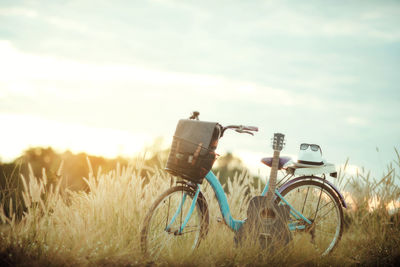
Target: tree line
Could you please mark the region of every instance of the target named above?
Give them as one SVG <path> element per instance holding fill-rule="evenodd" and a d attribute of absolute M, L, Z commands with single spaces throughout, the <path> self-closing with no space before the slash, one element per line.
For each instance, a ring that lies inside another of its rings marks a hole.
<path fill-rule="evenodd" d="M 143 160 L 145 166 L 160 168 L 164 168 L 169 153 L 169 149 L 161 149 L 156 145 L 149 148 L 147 153 L 143 154 L 142 159 L 129 159 L 122 157 L 118 157 L 112 159 L 80 153 L 75 154 L 69 151 L 61 152 L 56 152 L 52 147 L 35 147 L 25 150 L 22 155 L 13 161 L 8 163 L 4 163 L 0 162 L 0 201 L 6 204 L 4 208 L 7 214 L 9 209 L 9 203 L 13 202 L 13 209 L 18 210 L 17 214 L 22 215 L 23 210 L 23 206 L 21 194 L 23 190 L 23 185 L 21 177 L 28 178 L 31 169 L 35 177 L 40 177 L 45 174 L 49 185 L 59 183 L 61 178 L 61 188 L 75 191 L 82 190 L 88 191 L 88 188 L 83 178 L 88 177 L 89 169 L 88 160 L 95 174 L 100 166 L 103 173 L 115 169 L 118 162 L 121 166 L 125 166 L 136 160 Z M 221 183 L 223 185 L 237 173 L 241 173 L 247 169 L 239 158 L 230 153 L 227 153 L 219 157 L 213 168 L 214 173 L 217 173 Z M 147 180 L 147 174 L 144 169 L 140 176 Z M 57 174 L 62 163 L 62 168 L 61 175 Z"/>

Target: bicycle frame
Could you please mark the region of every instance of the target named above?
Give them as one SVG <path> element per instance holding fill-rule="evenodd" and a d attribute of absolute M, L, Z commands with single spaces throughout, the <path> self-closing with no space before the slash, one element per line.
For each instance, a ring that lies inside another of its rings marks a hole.
<path fill-rule="evenodd" d="M 207 181 L 211 186 L 214 192 L 218 202 L 221 213 L 226 224 L 234 231 L 238 231 L 245 221 L 243 220 L 237 220 L 232 217 L 226 195 L 221 184 L 217 178 L 211 170 L 205 177 Z M 290 212 L 296 220 L 302 220 L 309 225 L 313 223 L 305 217 L 290 204 L 280 193 L 276 188 L 275 193 L 284 203 L 290 207 Z M 192 201 L 189 211 L 184 220 L 179 230 L 179 233 L 182 233 L 184 228 L 189 220 L 195 207 L 200 190 L 201 190 L 199 185 L 197 185 L 197 189 Z M 169 224 L 165 230 L 169 231 L 170 227 L 173 223 L 181 211 L 183 205 L 186 200 L 186 194 L 184 194 L 181 202 L 177 210 L 173 216 Z M 293 223 L 289 223 L 289 228 L 291 231 L 298 230 L 302 230 L 306 228 L 306 224 L 299 225 L 295 222 Z M 267 183 L 261 195 L 265 196 L 268 190 L 268 185 Z"/>

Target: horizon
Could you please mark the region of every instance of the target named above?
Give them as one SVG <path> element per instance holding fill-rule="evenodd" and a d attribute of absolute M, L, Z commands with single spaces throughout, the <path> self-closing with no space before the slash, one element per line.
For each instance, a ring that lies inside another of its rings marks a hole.
<path fill-rule="evenodd" d="M 134 161 L 141 158 L 145 160 L 151 159 L 156 154 L 170 148 L 166 146 L 165 141 L 161 138 L 157 138 L 142 150 L 129 156 L 119 154 L 115 156 L 110 156 L 99 154 L 92 154 L 82 150 L 58 149 L 51 146 L 34 146 L 28 147 L 22 151 L 20 155 L 7 161 L 3 161 L 0 156 L 0 164 L 14 164 L 29 151 L 34 151 L 37 155 L 41 155 L 41 152 L 36 152 L 38 149 L 43 150 L 49 149 L 55 153 L 61 156 L 67 153 L 68 154 L 76 155 L 83 154 L 89 157 L 98 157 L 108 161 L 118 160 L 120 158 L 129 162 Z M 238 154 L 227 150 L 221 154 L 217 153 L 217 157 L 213 167 L 219 167 L 218 161 L 219 157 L 230 154 L 241 162 L 240 166 L 252 176 L 261 178 L 264 182 L 269 177 L 270 167 L 262 163 L 260 158 L 254 162 L 255 156 L 251 154 L 249 158 L 243 158 Z M 346 179 L 357 176 L 358 173 L 364 175 L 371 171 L 367 169 L 362 170 L 351 164 L 345 162 L 344 164 L 335 164 L 336 172 L 343 171 Z M 296 162 L 298 156 L 285 154 L 285 156 L 289 156 L 293 162 Z M 273 156 L 271 155 L 264 155 L 264 157 L 269 156 Z M 216 152 L 219 152 L 217 148 Z M 29 164 L 31 162 L 25 162 Z M 254 161 L 249 161 L 250 159 Z"/>

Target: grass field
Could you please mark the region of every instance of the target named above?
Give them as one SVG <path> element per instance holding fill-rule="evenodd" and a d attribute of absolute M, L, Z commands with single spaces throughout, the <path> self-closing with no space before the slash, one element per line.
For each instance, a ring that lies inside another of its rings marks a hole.
<path fill-rule="evenodd" d="M 277 251 L 273 256 L 268 256 L 261 250 L 236 248 L 233 241 L 234 235 L 224 224 L 217 221 L 221 215 L 211 187 L 203 186 L 210 213 L 210 231 L 199 247 L 192 255 L 164 258 L 154 261 L 143 255 L 140 249 L 140 235 L 141 224 L 150 206 L 157 196 L 170 187 L 171 177 L 159 169 L 144 166 L 140 161 L 127 167 L 116 166 L 115 170 L 107 173 L 91 169 L 86 180 L 90 190 L 86 192 L 71 191 L 61 187 L 61 181 L 56 185 L 48 185 L 45 172 L 41 178 L 34 177 L 33 172 L 27 177 L 21 177 L 24 190 L 22 195 L 25 211 L 22 219 L 17 219 L 14 202 L 1 198 L 0 259 L 1 266 L 76 266 L 115 266 L 165 265 L 186 266 L 192 265 L 205 266 L 240 266 L 285 265 L 305 266 L 314 265 L 322 266 L 385 265 L 393 265 L 400 260 L 400 218 L 397 213 L 392 214 L 387 210 L 397 206 L 400 195 L 400 189 L 394 182 L 399 179 L 400 158 L 398 154 L 392 164 L 388 166 L 387 171 L 380 179 L 374 180 L 364 171 L 352 177 L 346 177 L 342 170 L 335 182 L 338 186 L 352 192 L 346 195 L 351 207 L 345 211 L 345 228 L 341 241 L 333 253 L 321 258 L 301 243 L 296 243 L 284 251 Z M 261 193 L 249 185 L 252 180 L 245 172 L 236 176 L 228 185 L 230 194 L 228 196 L 232 214 L 237 218 L 244 218 L 250 196 Z M 147 184 L 140 174 L 144 168 L 147 172 L 149 179 Z M 11 212 L 7 216 L 3 210 L 5 204 Z M 245 190 L 250 190 L 250 194 L 244 197 Z"/>

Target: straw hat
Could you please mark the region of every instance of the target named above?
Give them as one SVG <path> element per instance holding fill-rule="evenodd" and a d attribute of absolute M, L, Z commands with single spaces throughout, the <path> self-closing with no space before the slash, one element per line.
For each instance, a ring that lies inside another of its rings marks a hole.
<path fill-rule="evenodd" d="M 302 167 L 317 167 L 321 166 L 325 164 L 325 162 L 322 157 L 322 151 L 319 145 L 315 144 L 302 143 L 300 146 L 300 149 L 298 154 L 298 158 L 297 162 L 293 162 L 295 166 Z"/>

